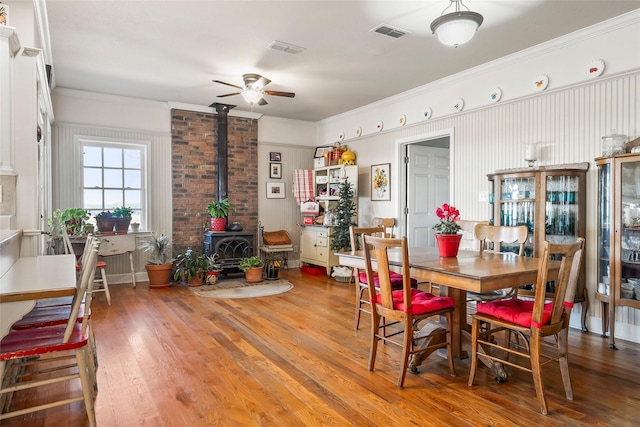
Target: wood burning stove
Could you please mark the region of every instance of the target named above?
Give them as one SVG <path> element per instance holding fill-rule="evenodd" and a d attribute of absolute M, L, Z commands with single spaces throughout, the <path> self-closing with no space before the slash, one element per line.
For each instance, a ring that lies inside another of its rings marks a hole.
<path fill-rule="evenodd" d="M 217 253 L 220 257 L 223 273 L 238 271 L 238 266 L 242 258 L 249 257 L 254 255 L 254 233 L 250 232 L 206 232 L 204 236 L 204 244 L 203 251 L 205 255 L 211 255 Z"/>

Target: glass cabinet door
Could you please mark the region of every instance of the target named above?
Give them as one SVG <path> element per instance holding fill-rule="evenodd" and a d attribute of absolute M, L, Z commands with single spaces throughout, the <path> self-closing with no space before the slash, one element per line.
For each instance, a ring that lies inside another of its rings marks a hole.
<path fill-rule="evenodd" d="M 597 270 L 598 284 L 596 288 L 596 293 L 604 296 L 608 296 L 610 292 L 610 262 L 611 240 L 611 183 L 611 163 L 599 165 L 598 174 L 598 223 L 599 227 L 598 240 L 598 244 L 599 252 Z"/>
<path fill-rule="evenodd" d="M 640 286 L 640 162 L 621 162 L 621 195 L 619 209 L 621 216 L 621 251 L 620 262 L 621 280 L 618 298 L 622 300 L 635 300 L 635 285 Z"/>
<path fill-rule="evenodd" d="M 527 225 L 529 233 L 533 233 L 535 224 L 536 192 L 536 179 L 534 175 L 529 177 L 518 177 L 502 179 L 500 183 L 500 225 L 513 226 Z M 533 256 L 533 244 L 532 239 L 529 239 L 525 248 L 525 256 Z M 512 245 L 508 246 L 503 244 L 500 250 L 505 251 L 518 252 L 518 245 Z"/>
<path fill-rule="evenodd" d="M 574 242 L 578 236 L 579 224 L 579 217 L 578 213 L 580 190 L 579 186 L 580 182 L 578 176 L 562 175 L 547 175 L 545 186 L 546 193 L 545 208 L 545 240 L 554 243 L 570 243 Z"/>

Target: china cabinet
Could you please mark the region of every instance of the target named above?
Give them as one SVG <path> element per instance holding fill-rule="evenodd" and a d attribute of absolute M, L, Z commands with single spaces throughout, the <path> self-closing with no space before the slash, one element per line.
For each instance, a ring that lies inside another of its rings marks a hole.
<path fill-rule="evenodd" d="M 538 256 L 545 240 L 555 243 L 572 243 L 579 237 L 586 237 L 586 174 L 590 163 L 585 163 L 545 166 L 516 169 L 499 170 L 487 176 L 491 184 L 489 199 L 491 207 L 490 224 L 511 226 L 526 225 L 529 230 L 529 236 L 525 248 L 525 256 Z M 586 315 L 589 303 L 585 285 L 585 264 L 583 262 L 574 301 L 582 304 L 581 328 L 586 332 Z M 532 295 L 533 283 L 519 290 L 519 294 Z M 507 247 L 502 246 L 501 250 L 517 251 L 517 246 Z M 548 286 L 548 291 L 552 290 L 551 282 Z"/>
<path fill-rule="evenodd" d="M 301 226 L 300 247 L 300 262 L 326 267 L 327 275 L 331 275 L 331 268 L 338 265 L 338 259 L 331 248 L 332 230 L 331 218 L 335 218 L 332 212 L 339 200 L 341 184 L 346 180 L 351 183 L 354 193 L 354 198 L 357 198 L 358 180 L 358 165 L 336 165 L 316 168 L 313 172 L 313 186 L 315 199 L 320 205 L 323 211 L 325 220 L 323 224 Z"/>
<path fill-rule="evenodd" d="M 624 306 L 640 309 L 640 154 L 622 154 L 615 156 L 595 159 L 598 170 L 598 253 L 596 299 L 600 301 L 603 308 L 602 323 L 603 337 L 609 332 L 609 345 L 612 350 L 616 350 L 615 341 L 615 317 L 616 307 Z"/>

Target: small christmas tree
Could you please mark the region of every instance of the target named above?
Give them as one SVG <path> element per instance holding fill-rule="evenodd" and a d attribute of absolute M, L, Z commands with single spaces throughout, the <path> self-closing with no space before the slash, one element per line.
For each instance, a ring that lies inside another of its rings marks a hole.
<path fill-rule="evenodd" d="M 336 224 L 333 228 L 332 235 L 331 250 L 342 250 L 351 251 L 350 232 L 350 226 L 358 224 L 352 220 L 356 213 L 356 205 L 353 199 L 354 195 L 352 186 L 346 178 L 341 185 L 339 199 L 335 208 Z"/>

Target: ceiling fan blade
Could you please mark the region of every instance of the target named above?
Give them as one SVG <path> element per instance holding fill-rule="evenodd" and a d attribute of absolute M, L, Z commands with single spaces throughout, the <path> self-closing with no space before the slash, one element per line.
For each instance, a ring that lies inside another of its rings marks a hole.
<path fill-rule="evenodd" d="M 237 88 L 243 90 L 241 89 L 245 89 L 243 87 L 233 84 L 225 82 L 218 80 L 213 80 L 213 82 L 226 85 L 229 86 Z"/>
<path fill-rule="evenodd" d="M 256 103 L 261 106 L 263 105 L 267 105 L 268 104 L 267 101 L 263 98 L 262 98 Z"/>
<path fill-rule="evenodd" d="M 218 97 L 226 97 L 230 96 L 239 95 L 241 94 L 241 92 L 235 92 L 237 93 L 232 93 L 221 95 L 216 96 Z"/>
<path fill-rule="evenodd" d="M 287 97 L 291 98 L 295 97 L 295 93 L 291 92 L 286 92 L 269 90 L 265 90 L 264 93 L 268 95 L 272 95 L 277 96 Z"/>

